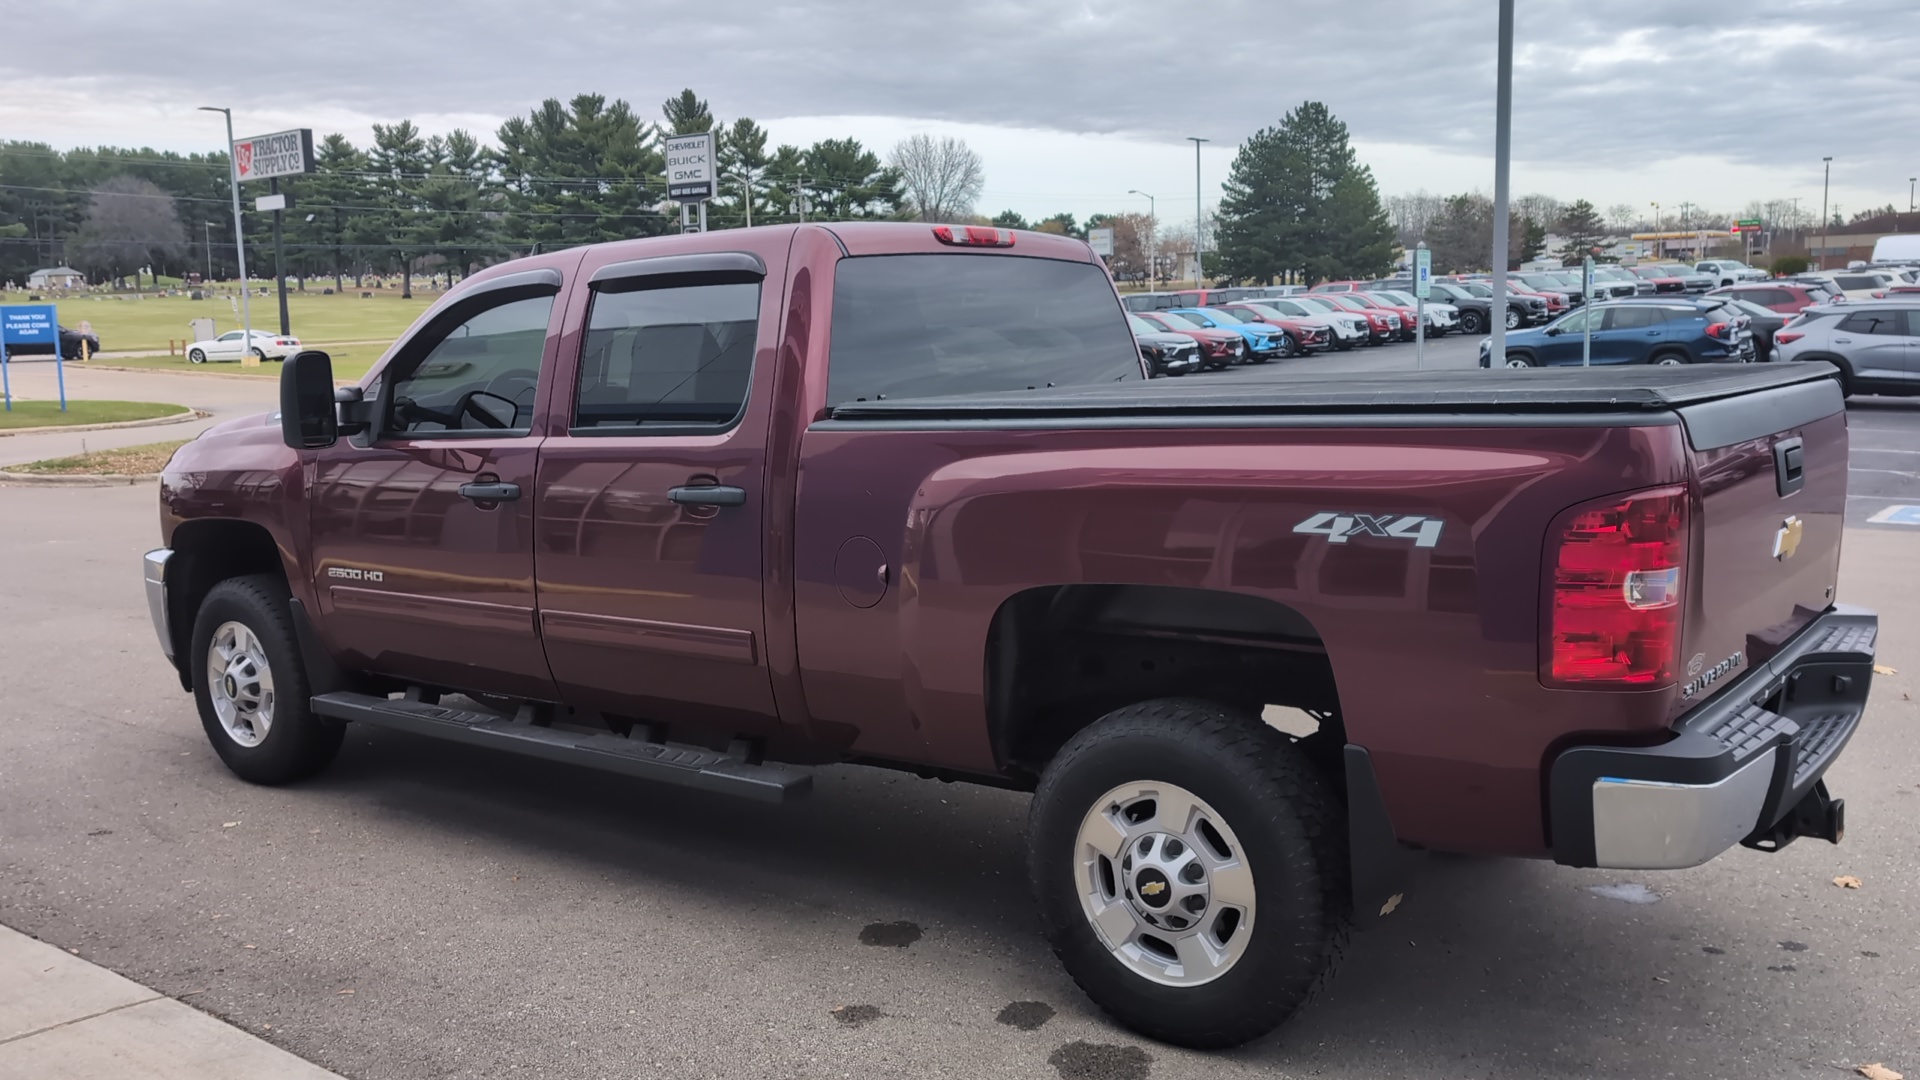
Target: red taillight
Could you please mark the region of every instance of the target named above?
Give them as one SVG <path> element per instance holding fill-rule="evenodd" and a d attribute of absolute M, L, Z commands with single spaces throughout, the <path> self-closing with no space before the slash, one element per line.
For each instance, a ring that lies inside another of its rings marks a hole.
<path fill-rule="evenodd" d="M 1777 346 L 1791 343 L 1805 337 L 1805 331 L 1789 331 L 1784 329 L 1775 332 L 1772 342 Z"/>
<path fill-rule="evenodd" d="M 1012 247 L 1015 241 L 1012 230 L 992 227 L 939 225 L 932 228 L 934 235 L 941 242 L 954 245 L 973 246 Z"/>
<path fill-rule="evenodd" d="M 1706 327 L 1706 333 L 1711 337 L 1724 340 L 1731 336 L 1730 323 L 1713 323 Z"/>
<path fill-rule="evenodd" d="M 1687 493 L 1684 487 L 1667 487 L 1589 503 L 1567 512 L 1558 520 L 1557 547 L 1551 555 L 1550 627 L 1541 677 L 1547 685 L 1568 688 L 1628 687 L 1652 688 L 1673 683 L 1679 647 L 1687 540 Z"/>

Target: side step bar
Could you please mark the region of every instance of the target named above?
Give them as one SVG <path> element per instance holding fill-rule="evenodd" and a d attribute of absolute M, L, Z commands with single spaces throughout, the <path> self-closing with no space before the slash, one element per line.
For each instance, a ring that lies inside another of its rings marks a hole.
<path fill-rule="evenodd" d="M 398 700 L 342 691 L 312 697 L 311 708 L 320 715 L 603 770 L 639 778 L 741 796 L 765 802 L 782 802 L 811 792 L 812 770 L 778 763 L 754 764 L 704 747 L 624 737 L 614 734 L 588 734 L 544 727 L 482 711 L 460 709 L 411 700 Z"/>

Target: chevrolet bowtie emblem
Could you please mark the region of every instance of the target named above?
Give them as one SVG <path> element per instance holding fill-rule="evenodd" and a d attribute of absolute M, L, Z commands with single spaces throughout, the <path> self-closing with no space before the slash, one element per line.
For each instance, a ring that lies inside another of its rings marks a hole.
<path fill-rule="evenodd" d="M 1156 896 L 1163 892 L 1168 888 L 1165 882 L 1156 881 L 1144 884 L 1139 888 L 1142 894 L 1148 896 Z"/>
<path fill-rule="evenodd" d="M 1794 555 L 1801 541 L 1803 533 L 1803 520 L 1795 516 L 1789 516 L 1784 521 L 1776 534 L 1772 555 L 1777 560 L 1783 560 Z"/>

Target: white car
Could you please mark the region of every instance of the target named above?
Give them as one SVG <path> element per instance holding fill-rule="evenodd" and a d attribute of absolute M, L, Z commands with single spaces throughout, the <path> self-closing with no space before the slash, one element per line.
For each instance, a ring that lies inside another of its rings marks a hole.
<path fill-rule="evenodd" d="M 1874 270 L 1816 272 L 1799 275 L 1793 280 L 1819 283 L 1836 295 L 1854 301 L 1876 299 L 1873 294 L 1877 290 L 1884 290 L 1899 279 L 1890 271 Z"/>
<path fill-rule="evenodd" d="M 1446 302 L 1430 299 L 1423 304 L 1428 337 L 1441 337 L 1459 328 L 1459 310 L 1457 306 Z M 1417 306 L 1417 299 L 1411 294 L 1402 290 L 1368 289 L 1369 295 L 1381 295 L 1391 303 L 1412 308 Z"/>
<path fill-rule="evenodd" d="M 1716 282 L 1716 287 L 1723 287 L 1747 281 L 1759 281 L 1768 280 L 1769 276 L 1766 272 L 1750 267 L 1738 260 L 1717 259 L 1698 262 L 1695 266 L 1695 271 L 1713 276 Z"/>
<path fill-rule="evenodd" d="M 232 330 L 213 339 L 193 342 L 187 346 L 186 354 L 189 361 L 196 364 L 214 362 L 241 360 L 246 352 L 245 344 L 246 332 L 242 330 Z M 283 361 L 301 349 L 301 342 L 296 338 L 254 330 L 252 334 L 252 350 L 263 360 Z"/>
<path fill-rule="evenodd" d="M 1367 320 L 1362 316 L 1342 309 L 1329 310 L 1321 305 L 1333 306 L 1324 301 L 1308 302 L 1310 298 L 1302 295 L 1291 297 L 1273 297 L 1258 302 L 1286 317 L 1302 319 L 1314 325 L 1323 325 L 1331 329 L 1333 348 L 1344 351 L 1367 342 L 1369 333 Z"/>

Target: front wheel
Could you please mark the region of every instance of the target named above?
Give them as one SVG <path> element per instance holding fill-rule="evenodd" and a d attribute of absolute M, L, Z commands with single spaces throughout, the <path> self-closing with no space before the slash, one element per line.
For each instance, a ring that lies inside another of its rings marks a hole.
<path fill-rule="evenodd" d="M 1344 352 L 1352 350 L 1354 343 L 1351 339 L 1339 339 L 1334 342 L 1334 346 L 1337 351 Z"/>
<path fill-rule="evenodd" d="M 189 362 L 195 364 L 204 364 L 207 360 L 206 354 L 203 350 L 195 348 L 189 351 L 188 357 Z"/>
<path fill-rule="evenodd" d="M 1162 699 L 1117 710 L 1075 735 L 1049 765 L 1033 798 L 1029 827 L 1029 868 L 1047 938 L 1069 973 L 1088 996 L 1123 1024 L 1149 1037 L 1193 1048 L 1234 1046 L 1269 1032 L 1302 1005 L 1328 973 L 1346 931 L 1349 892 L 1343 805 L 1303 752 L 1255 715 L 1197 699 Z"/>
<path fill-rule="evenodd" d="M 1485 332 L 1487 328 L 1487 321 L 1476 311 L 1462 312 L 1460 323 L 1463 332 L 1472 335 L 1477 335 Z"/>
<path fill-rule="evenodd" d="M 1526 353 L 1507 353 L 1504 367 L 1511 369 L 1524 369 L 1536 366 Z"/>
<path fill-rule="evenodd" d="M 291 621 L 284 582 L 274 575 L 260 574 L 227 579 L 214 586 L 201 604 L 192 632 L 189 656 L 195 664 L 194 695 L 206 734 L 224 763 L 238 776 L 253 783 L 277 785 L 308 777 L 325 768 L 338 752 L 344 733 L 343 726 L 315 715 L 309 707 L 309 685 Z"/>
<path fill-rule="evenodd" d="M 1290 333 L 1283 333 L 1280 337 L 1278 356 L 1282 358 L 1291 358 L 1299 355 L 1300 351 L 1298 344 L 1292 337 Z"/>
<path fill-rule="evenodd" d="M 1519 329 L 1522 324 L 1522 318 L 1519 312 L 1510 308 L 1505 315 L 1505 328 L 1509 330 Z"/>

